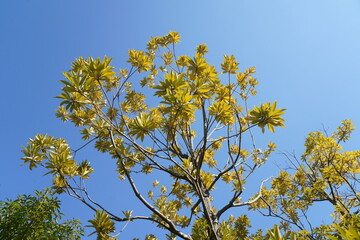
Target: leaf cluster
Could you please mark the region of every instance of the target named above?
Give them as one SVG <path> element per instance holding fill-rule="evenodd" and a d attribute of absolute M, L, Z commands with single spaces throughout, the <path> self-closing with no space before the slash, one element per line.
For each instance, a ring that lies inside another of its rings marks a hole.
<path fill-rule="evenodd" d="M 16 199 L 3 201 L 0 202 L 0 239 L 17 240 L 25 239 L 29 240 L 34 239 L 44 239 L 54 240 L 63 239 L 80 240 L 84 232 L 79 220 L 73 219 L 60 222 L 62 218 L 62 214 L 60 211 L 60 201 L 53 195 L 54 193 L 50 189 L 46 189 L 43 191 L 36 191 L 34 195 L 19 195 Z"/>
<path fill-rule="evenodd" d="M 287 228 L 290 224 L 295 226 L 311 239 L 325 239 L 326 234 L 347 234 L 343 231 L 339 231 L 339 226 L 345 226 L 349 227 L 348 231 L 354 231 L 352 229 L 360 230 L 359 226 L 354 226 L 350 227 L 349 221 L 352 222 L 358 218 L 358 210 L 360 206 L 358 179 L 360 151 L 343 151 L 343 146 L 339 143 L 349 140 L 351 133 L 354 129 L 350 120 L 344 120 L 334 133 L 330 137 L 320 132 L 313 132 L 308 135 L 305 142 L 305 152 L 299 160 L 294 156 L 289 159 L 293 166 L 292 171 L 280 171 L 279 175 L 273 179 L 270 190 L 264 188 L 262 200 L 253 204 L 250 209 L 263 209 L 263 214 L 278 217 L 283 220 L 283 227 Z M 318 202 L 326 202 L 333 206 L 334 211 L 332 215 L 334 224 L 333 226 L 322 225 L 315 227 L 307 220 L 307 211 Z"/>

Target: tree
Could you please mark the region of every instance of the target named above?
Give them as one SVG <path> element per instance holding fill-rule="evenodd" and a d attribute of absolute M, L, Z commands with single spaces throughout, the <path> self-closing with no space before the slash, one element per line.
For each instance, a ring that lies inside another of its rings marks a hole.
<path fill-rule="evenodd" d="M 327 239 L 326 237 L 333 237 L 330 239 L 359 239 L 357 232 L 360 232 L 360 218 L 359 214 L 360 206 L 359 182 L 360 164 L 360 151 L 343 151 L 343 146 L 339 143 L 348 141 L 354 128 L 351 120 L 344 120 L 334 133 L 330 135 L 317 131 L 309 134 L 305 142 L 305 152 L 299 160 L 296 156 L 287 156 L 292 166 L 288 171 L 281 171 L 278 177 L 274 178 L 270 189 L 263 188 L 261 201 L 254 203 L 251 207 L 255 209 L 262 209 L 264 215 L 277 217 L 282 219 L 282 227 L 287 230 L 289 225 L 294 225 L 299 229 L 301 234 L 311 239 Z M 332 216 L 335 224 L 327 225 L 313 226 L 307 217 L 307 210 L 319 202 L 327 202 L 332 205 L 334 210 Z"/>
<path fill-rule="evenodd" d="M 80 224 L 80 221 L 75 219 L 67 220 L 62 223 L 59 223 L 63 214 L 60 211 L 60 201 L 55 197 L 50 189 L 46 189 L 45 191 L 36 191 L 34 195 L 20 195 L 14 200 L 8 200 L 5 202 L 0 202 L 0 239 L 16 240 L 31 239 L 48 239 L 52 240 L 71 239 L 79 239 L 83 234 L 83 229 Z"/>
<path fill-rule="evenodd" d="M 86 147 L 92 141 L 96 149 L 111 156 L 117 162 L 117 170 L 120 179 L 128 182 L 139 203 L 146 207 L 152 213 L 146 216 L 133 214 L 127 209 L 121 217 L 92 199 L 83 183 L 93 171 L 88 160 L 78 163 L 74 158 L 76 151 L 72 150 L 64 139 L 43 135 L 36 135 L 23 150 L 25 163 L 29 164 L 30 169 L 40 166 L 53 176 L 53 187 L 57 193 L 66 192 L 81 201 L 96 213 L 95 219 L 90 221 L 100 239 L 110 239 L 115 229 L 114 222 L 143 221 L 150 221 L 160 228 L 167 230 L 167 239 L 178 237 L 185 239 L 244 239 L 251 236 L 252 239 L 262 239 L 271 235 L 262 235 L 261 231 L 253 235 L 249 233 L 250 223 L 247 215 L 234 217 L 228 212 L 235 208 L 243 207 L 259 211 L 264 208 L 269 208 L 273 216 L 277 207 L 282 207 L 281 196 L 265 188 L 265 183 L 273 178 L 272 185 L 274 189 L 282 174 L 278 177 L 268 176 L 261 181 L 254 196 L 244 200 L 245 188 L 248 179 L 264 164 L 277 146 L 271 142 L 261 148 L 254 142 L 254 134 L 257 130 L 274 132 L 276 127 L 284 127 L 283 116 L 285 109 L 279 109 L 276 102 L 267 102 L 250 109 L 248 105 L 249 99 L 257 94 L 256 89 L 258 82 L 253 76 L 256 72 L 254 66 L 240 71 L 235 57 L 225 55 L 221 67 L 221 73 L 206 60 L 205 55 L 208 51 L 206 44 L 197 45 L 195 56 L 178 55 L 175 46 L 181 37 L 174 31 L 162 37 L 152 37 L 145 51 L 129 50 L 129 68 L 115 72 L 110 58 L 97 59 L 80 57 L 73 62 L 70 70 L 64 74 L 66 79 L 61 81 L 64 85 L 61 93 L 58 97 L 61 101 L 56 116 L 64 121 L 69 121 L 79 128 Z M 146 192 L 140 191 L 136 177 L 139 173 L 153 178 L 152 184 L 139 183 L 150 188 Z M 222 191 L 228 190 L 228 194 L 216 195 L 216 186 L 221 186 Z M 312 238 L 311 233 L 302 232 L 303 238 Z M 296 233 L 288 232 L 284 236 L 296 237 Z M 168 177 L 161 182 L 157 180 L 159 175 Z M 290 219 L 287 223 L 297 226 L 297 222 Z M 145 239 L 157 239 L 152 235 L 148 235 Z M 308 195 L 313 200 L 318 195 Z M 285 194 L 289 193 L 289 189 L 285 189 Z M 277 217 L 284 218 L 280 213 Z"/>

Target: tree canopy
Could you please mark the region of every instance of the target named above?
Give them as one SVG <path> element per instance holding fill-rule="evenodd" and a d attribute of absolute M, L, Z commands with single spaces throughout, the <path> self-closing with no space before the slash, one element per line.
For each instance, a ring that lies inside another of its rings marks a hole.
<path fill-rule="evenodd" d="M 267 161 L 277 145 L 272 142 L 258 147 L 254 137 L 266 131 L 275 132 L 276 127 L 284 127 L 284 109 L 278 107 L 276 101 L 263 103 L 249 108 L 249 99 L 257 94 L 256 87 L 259 83 L 255 77 L 255 66 L 241 70 L 234 55 L 225 55 L 219 69 L 209 63 L 205 57 L 208 50 L 205 44 L 198 45 L 193 56 L 179 55 L 175 45 L 181 40 L 178 32 L 171 32 L 164 36 L 151 38 L 145 50 L 128 50 L 128 68 L 122 68 L 117 72 L 111 64 L 112 58 L 78 58 L 72 64 L 70 70 L 64 73 L 62 92 L 58 97 L 61 101 L 56 116 L 62 120 L 71 122 L 78 127 L 86 146 L 94 146 L 98 151 L 108 154 L 115 160 L 120 181 L 127 181 L 140 204 L 150 210 L 148 215 L 124 209 L 122 217 L 111 211 L 106 207 L 94 201 L 84 184 L 91 176 L 93 169 L 89 161 L 76 162 L 75 151 L 70 148 L 66 140 L 42 134 L 33 137 L 23 151 L 23 160 L 30 168 L 43 167 L 53 178 L 52 188 L 58 193 L 65 192 L 78 199 L 95 212 L 95 217 L 90 223 L 99 239 L 111 239 L 115 230 L 115 222 L 150 221 L 157 227 L 165 230 L 167 239 L 268 239 L 323 239 L 330 235 L 337 238 L 359 228 L 359 220 L 354 209 L 359 208 L 359 197 L 357 189 L 359 166 L 359 151 L 343 152 L 340 143 L 348 140 L 353 129 L 351 121 L 347 120 L 330 136 L 320 132 L 310 133 L 305 143 L 306 149 L 301 159 L 286 155 L 292 164 L 292 169 L 271 174 L 262 179 L 253 197 L 247 198 L 247 182 Z M 278 218 L 281 224 L 266 233 L 249 229 L 257 229 L 247 215 L 235 216 L 231 215 L 233 208 L 245 208 Z M 307 210 L 319 201 L 329 201 L 334 207 L 334 225 L 312 225 L 307 218 Z M 138 181 L 138 174 L 146 175 L 153 180 L 151 184 Z M 158 181 L 158 175 L 166 176 L 166 180 Z M 348 229 L 342 234 L 338 226 Z M 139 185 L 147 187 L 147 191 L 140 190 Z M 150 234 L 145 239 L 158 239 Z M 221 191 L 221 196 L 215 193 Z"/>
<path fill-rule="evenodd" d="M 79 222 L 81 221 L 75 219 L 67 220 L 62 223 L 58 222 L 62 219 L 62 214 L 60 211 L 60 202 L 50 189 L 47 189 L 43 191 L 36 191 L 34 195 L 20 195 L 14 200 L 0 201 L 0 239 L 15 240 L 30 240 L 34 239 L 59 240 L 65 239 L 78 240 L 83 236 L 83 229 Z"/>

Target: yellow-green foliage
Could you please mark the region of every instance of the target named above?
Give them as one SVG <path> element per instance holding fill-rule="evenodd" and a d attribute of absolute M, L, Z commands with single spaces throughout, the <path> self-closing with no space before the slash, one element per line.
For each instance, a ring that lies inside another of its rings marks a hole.
<path fill-rule="evenodd" d="M 324 239 L 326 235 L 350 237 L 359 226 L 349 220 L 356 218 L 356 212 L 360 205 L 357 183 L 360 170 L 360 151 L 343 151 L 342 142 L 349 140 L 353 127 L 350 120 L 343 121 L 340 127 L 330 136 L 320 132 L 310 133 L 305 142 L 305 150 L 300 159 L 290 156 L 292 169 L 280 172 L 272 181 L 269 187 L 265 187 L 267 179 L 260 182 L 253 198 L 246 198 L 246 185 L 258 168 L 264 165 L 277 146 L 271 142 L 265 147 L 256 145 L 253 132 L 257 130 L 274 132 L 277 127 L 284 127 L 284 109 L 278 108 L 276 101 L 266 102 L 250 108 L 248 100 L 257 94 L 256 88 L 258 84 L 255 67 L 241 69 L 235 55 L 225 55 L 219 67 L 211 65 L 206 56 L 208 49 L 205 44 L 197 45 L 194 55 L 181 55 L 175 50 L 181 36 L 175 31 L 164 36 L 151 38 L 145 50 L 129 50 L 126 65 L 119 68 L 112 66 L 112 58 L 77 58 L 64 74 L 63 87 L 58 97 L 61 101 L 56 116 L 75 125 L 86 143 L 78 150 L 72 150 L 64 139 L 41 135 L 34 136 L 23 150 L 23 160 L 30 168 L 43 167 L 53 178 L 53 188 L 59 193 L 66 192 L 79 199 L 97 213 L 95 219 L 89 221 L 100 239 L 111 239 L 115 228 L 114 222 L 123 222 L 125 226 L 129 222 L 139 220 L 155 223 L 157 227 L 168 231 L 168 238 L 199 239 Z M 97 150 L 114 158 L 119 180 L 127 180 L 134 195 L 150 214 L 145 216 L 126 209 L 122 217 L 95 202 L 84 187 L 84 181 L 91 180 L 92 167 L 89 161 L 78 162 L 76 158 L 77 151 L 93 145 Z M 228 214 L 231 209 L 244 206 L 281 219 L 281 225 L 264 234 L 260 231 L 250 235 L 250 221 L 247 215 L 234 217 Z M 326 201 L 334 206 L 334 225 L 322 225 L 311 228 L 306 225 L 306 211 L 320 201 Z M 214 193 L 221 181 L 230 194 L 221 194 L 221 199 Z M 137 182 L 136 174 L 145 174 L 150 182 Z M 149 234 L 145 239 L 157 239 L 154 235 Z M 287 231 L 293 226 L 299 232 Z"/>

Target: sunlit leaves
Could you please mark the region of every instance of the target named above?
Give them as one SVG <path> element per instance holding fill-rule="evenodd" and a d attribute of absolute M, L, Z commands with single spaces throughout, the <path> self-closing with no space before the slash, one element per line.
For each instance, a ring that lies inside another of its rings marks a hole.
<path fill-rule="evenodd" d="M 196 54 L 194 58 L 189 60 L 189 64 L 191 64 L 188 66 L 189 76 L 191 79 L 195 79 L 195 77 L 201 75 L 209 66 L 209 65 L 206 61 L 206 60 L 201 54 L 197 53 Z"/>
<path fill-rule="evenodd" d="M 172 185 L 172 192 L 175 197 L 187 207 L 188 207 L 192 206 L 193 202 L 193 198 L 191 197 L 195 192 L 195 191 L 192 186 L 188 185 L 190 184 L 185 184 L 181 183 L 178 181 L 179 182 L 174 182 Z M 193 210 L 196 211 L 196 209 Z"/>
<path fill-rule="evenodd" d="M 221 67 L 223 71 L 222 73 L 224 73 L 235 74 L 238 69 L 239 69 L 238 67 L 239 63 L 235 60 L 235 56 L 233 55 L 230 56 L 224 55 L 224 59 L 222 63 L 221 62 Z"/>
<path fill-rule="evenodd" d="M 291 184 L 291 179 L 288 172 L 282 171 L 281 170 L 279 176 L 272 181 L 272 188 L 277 190 L 275 191 L 277 191 L 279 195 L 283 195 L 288 193 L 288 189 L 290 188 L 292 183 Z"/>
<path fill-rule="evenodd" d="M 191 230 L 192 234 L 191 235 L 194 240 L 205 240 L 210 239 L 209 232 L 206 230 L 209 228 L 207 223 L 206 219 L 202 217 L 203 218 L 197 218 L 194 222 Z"/>
<path fill-rule="evenodd" d="M 153 63 L 151 61 L 149 57 L 149 56 L 146 55 L 144 51 L 129 50 L 128 54 L 129 56 L 128 62 L 134 67 L 138 70 L 139 73 L 143 71 L 148 71 Z"/>
<path fill-rule="evenodd" d="M 181 57 L 180 55 L 176 61 L 177 66 L 181 67 L 185 67 L 189 65 L 190 57 L 186 56 L 187 55 L 182 55 Z"/>
<path fill-rule="evenodd" d="M 214 175 L 213 174 L 209 172 L 202 171 L 200 172 L 200 176 L 202 180 L 202 181 L 207 189 L 208 188 L 209 188 L 211 184 L 214 177 Z"/>
<path fill-rule="evenodd" d="M 213 88 L 211 84 L 209 84 L 206 78 L 196 78 L 195 81 L 191 82 L 190 84 L 190 88 L 193 95 L 199 99 L 206 99 L 211 98 L 214 94 Z"/>
<path fill-rule="evenodd" d="M 220 149 L 222 147 L 222 143 L 226 140 L 224 138 L 220 138 L 222 139 L 211 140 L 212 142 L 211 146 L 215 151 Z"/>
<path fill-rule="evenodd" d="M 79 109 L 87 104 L 91 103 L 90 102 L 88 99 L 81 94 L 76 92 L 64 92 L 59 95 L 58 98 L 64 99 L 61 103 L 61 105 L 65 105 L 66 109 L 71 111 Z"/>
<path fill-rule="evenodd" d="M 280 116 L 284 114 L 285 109 L 277 109 L 276 106 L 276 101 L 271 104 L 270 102 L 263 104 L 260 105 L 260 107 L 255 106 L 254 109 L 249 112 L 249 116 L 246 118 L 247 120 L 261 128 L 263 133 L 265 130 L 266 125 L 270 131 L 274 133 L 274 127 L 280 127 L 278 126 L 284 127 L 284 119 Z"/>
<path fill-rule="evenodd" d="M 320 170 L 319 173 L 325 179 L 333 183 L 340 184 L 344 183 L 345 179 L 351 176 L 352 173 L 356 173 L 360 165 L 358 160 L 360 157 L 360 151 L 353 151 L 339 152 L 342 150 L 342 146 L 338 143 L 340 142 L 339 135 L 346 136 L 348 139 L 353 129 L 349 127 L 347 131 L 344 131 L 344 127 L 340 127 L 340 133 L 336 134 L 332 137 L 327 137 L 323 134 L 319 132 L 310 133 L 305 143 L 305 153 L 302 157 L 312 168 L 316 168 Z"/>
<path fill-rule="evenodd" d="M 157 180 L 152 183 L 153 187 L 157 187 L 158 186 L 160 182 Z"/>
<path fill-rule="evenodd" d="M 96 85 L 92 78 L 85 72 L 81 71 L 77 72 L 71 71 L 63 73 L 66 78 L 68 81 L 63 80 L 59 81 L 65 85 L 62 89 L 63 91 L 68 92 L 73 92 L 86 93 L 91 91 Z"/>
<path fill-rule="evenodd" d="M 352 120 L 348 119 L 346 120 L 344 120 L 341 122 L 341 126 L 338 127 L 336 132 L 333 133 L 334 139 L 335 137 L 338 141 L 342 141 L 344 142 L 348 140 L 349 140 L 351 134 L 355 128 L 354 126 L 353 128 Z"/>
<path fill-rule="evenodd" d="M 154 236 L 156 235 L 150 234 L 145 236 L 145 240 L 157 240 L 159 239 Z"/>
<path fill-rule="evenodd" d="M 178 74 L 174 71 L 170 71 L 170 72 L 165 74 L 164 79 L 164 81 L 160 81 L 158 85 L 153 88 L 158 90 L 155 92 L 155 96 L 160 96 L 160 97 L 172 95 L 178 91 L 182 91 L 180 90 L 183 89 L 187 86 L 185 79 L 184 80 L 185 75 L 183 74 Z"/>
<path fill-rule="evenodd" d="M 57 192 L 62 192 L 62 188 L 67 188 L 66 178 L 71 177 L 78 176 L 82 178 L 89 178 L 89 174 L 93 173 L 93 170 L 87 161 L 83 161 L 79 166 L 74 159 L 70 149 L 66 141 L 60 138 L 55 138 L 49 137 L 45 135 L 36 135 L 34 139 L 30 139 L 30 141 L 26 147 L 24 147 L 22 151 L 25 156 L 21 159 L 24 161 L 24 164 L 29 164 L 30 169 L 31 169 L 40 165 L 46 168 L 48 172 L 45 174 L 50 174 L 54 176 L 53 187 L 59 191 Z M 42 162 L 46 159 L 45 163 Z"/>
<path fill-rule="evenodd" d="M 221 123 L 224 125 L 226 125 L 234 123 L 235 119 L 234 118 L 232 106 L 223 101 L 219 101 L 217 102 L 213 102 L 211 106 L 209 108 L 209 114 L 213 116 L 214 116 L 216 121 Z"/>
<path fill-rule="evenodd" d="M 45 159 L 47 158 L 45 154 L 47 150 L 51 149 L 51 144 L 53 139 L 52 137 L 48 137 L 45 135 L 36 135 L 34 139 L 30 139 L 30 143 L 25 147 L 23 147 L 22 152 L 25 156 L 21 158 L 24 162 L 24 164 L 29 164 L 29 166 L 30 170 L 31 170 L 39 164 Z"/>
<path fill-rule="evenodd" d="M 95 108 L 102 108 L 105 102 L 102 98 L 105 93 L 118 86 L 118 78 L 113 70 L 113 67 L 109 65 L 111 62 L 111 58 L 104 57 L 102 60 L 100 58 L 94 59 L 90 57 L 87 59 L 79 58 L 74 62 L 72 64 L 72 69 L 64 73 L 67 80 L 59 81 L 65 85 L 62 89 L 63 92 L 58 96 L 62 101 L 56 115 L 64 121 L 71 120 L 77 126 L 85 125 L 87 121 L 91 121 L 94 117 L 95 112 L 92 110 Z"/>
<path fill-rule="evenodd" d="M 153 115 L 149 113 L 141 112 L 129 125 L 130 130 L 129 134 L 141 139 L 143 141 L 145 136 L 150 132 L 154 130 L 158 125 L 156 120 L 156 116 Z"/>
<path fill-rule="evenodd" d="M 206 44 L 199 44 L 197 47 L 196 52 L 200 54 L 201 55 L 203 55 L 208 52 L 208 49 Z"/>
<path fill-rule="evenodd" d="M 90 227 L 92 227 L 96 230 L 89 235 L 89 236 L 95 234 L 96 232 L 97 236 L 97 240 L 106 240 L 115 239 L 110 236 L 110 232 L 111 233 L 115 232 L 115 223 L 111 220 L 109 215 L 105 212 L 104 211 L 96 210 L 96 214 L 94 219 L 88 221 L 91 223 Z"/>
<path fill-rule="evenodd" d="M 165 66 L 168 66 L 172 63 L 174 55 L 173 57 L 172 52 L 169 51 L 164 53 L 163 52 L 162 57 L 163 61 Z"/>
<path fill-rule="evenodd" d="M 125 112 L 126 113 L 130 113 L 139 112 L 143 111 L 147 109 L 147 105 L 145 103 L 146 96 L 142 93 L 137 92 L 134 90 L 126 90 L 126 93 L 124 97 L 126 99 L 120 104 L 121 106 L 121 110 Z M 113 117 L 117 117 L 119 115 L 117 114 Z"/>
<path fill-rule="evenodd" d="M 114 67 L 110 66 L 112 59 L 105 57 L 102 60 L 99 58 L 94 59 L 90 57 L 86 60 L 80 57 L 76 61 L 72 63 L 72 69 L 69 71 L 64 73 L 65 78 L 66 76 L 67 81 L 61 81 L 65 86 L 61 89 L 65 92 L 71 93 L 77 92 L 84 96 L 95 96 L 92 94 L 98 90 L 97 86 L 98 87 L 104 87 L 108 91 L 117 86 L 118 82 L 118 78 L 114 75 L 117 74 L 113 71 Z"/>
<path fill-rule="evenodd" d="M 79 166 L 78 165 L 77 171 L 80 176 L 85 179 L 88 179 L 89 177 L 89 173 L 90 175 L 93 171 L 93 168 L 91 167 L 89 162 L 85 160 L 84 161 L 83 160 Z"/>
<path fill-rule="evenodd" d="M 151 167 L 151 165 L 147 163 L 146 163 L 142 166 L 142 170 L 141 171 L 146 174 L 148 174 L 152 173 L 153 169 L 153 167 Z"/>
<path fill-rule="evenodd" d="M 240 216 L 235 218 L 234 216 L 230 215 L 228 219 L 221 222 L 220 229 L 222 240 L 244 239 L 248 239 L 246 237 L 248 236 L 249 232 L 249 228 L 251 227 L 249 218 L 245 215 Z"/>
<path fill-rule="evenodd" d="M 210 168 L 216 167 L 217 163 L 214 156 L 216 152 L 214 150 L 210 149 L 209 149 L 207 150 L 206 150 L 203 158 L 203 162 L 208 165 L 209 169 Z"/>
<path fill-rule="evenodd" d="M 168 35 L 166 37 L 168 42 L 174 44 L 179 43 L 180 39 L 180 34 L 179 36 L 178 32 L 172 31 L 170 31 Z"/>
<path fill-rule="evenodd" d="M 289 231 L 287 232 L 282 236 L 280 229 L 278 225 L 275 225 L 273 229 L 268 230 L 268 237 L 265 239 L 270 240 L 295 240 L 300 239 L 296 236 L 298 235 L 294 232 Z"/>
<path fill-rule="evenodd" d="M 252 207 L 259 209 L 267 209 L 271 208 L 272 214 L 276 215 L 289 220 L 291 224 L 301 224 L 302 218 L 310 207 L 320 201 L 330 203 L 334 209 L 333 216 L 334 225 L 321 225 L 309 231 L 305 230 L 299 232 L 300 236 L 306 236 L 310 234 L 316 239 L 325 239 L 325 235 L 331 239 L 353 239 L 348 235 L 352 231 L 358 232 L 360 224 L 354 230 L 348 223 L 349 219 L 354 220 L 358 218 L 350 214 L 354 211 L 358 211 L 360 204 L 358 190 L 356 173 L 360 166 L 359 160 L 360 156 L 360 151 L 343 151 L 343 147 L 340 142 L 348 140 L 354 128 L 352 126 L 350 121 L 345 120 L 333 135 L 329 136 L 319 131 L 310 133 L 306 139 L 305 144 L 305 152 L 300 159 L 295 159 L 292 163 L 295 168 L 293 172 L 289 172 L 282 171 L 272 182 L 270 190 L 263 189 L 262 201 L 256 202 Z M 273 147 L 270 143 L 269 150 Z"/>
<path fill-rule="evenodd" d="M 67 189 L 68 184 L 67 180 L 64 176 L 58 175 L 57 175 L 53 178 L 52 182 L 53 184 L 52 189 L 54 189 L 54 192 L 58 194 L 65 192 L 66 187 Z"/>
<path fill-rule="evenodd" d="M 333 229 L 337 230 L 336 231 L 330 235 L 329 233 L 327 236 L 330 240 L 356 240 L 360 239 L 360 219 L 359 215 L 355 214 L 350 214 L 344 221 L 340 223 L 333 224 Z"/>
<path fill-rule="evenodd" d="M 165 104 L 166 104 L 166 108 L 163 109 L 164 114 L 168 114 L 173 116 L 178 119 L 182 119 L 186 121 L 189 121 L 193 119 L 193 116 L 195 112 L 196 106 L 192 103 L 193 97 L 188 89 L 184 88 L 186 89 L 180 89 L 173 94 L 165 96 L 163 101 L 161 102 Z"/>
<path fill-rule="evenodd" d="M 56 117 L 60 118 L 61 120 L 65 122 L 66 121 L 69 119 L 69 112 L 67 110 L 64 106 L 60 106 L 57 110 L 56 115 Z"/>
<path fill-rule="evenodd" d="M 183 206 L 179 200 L 173 200 L 167 199 L 169 198 L 164 195 L 159 196 L 154 202 L 154 206 L 156 206 L 162 214 L 175 223 L 181 226 L 186 226 L 188 222 L 187 216 L 183 216 L 178 213 L 182 207 Z M 164 188 L 162 191 L 164 192 Z"/>
<path fill-rule="evenodd" d="M 222 175 L 222 180 L 226 183 L 231 183 L 229 182 L 233 181 L 237 179 L 237 174 L 234 172 L 227 172 L 226 174 Z"/>
<path fill-rule="evenodd" d="M 248 68 L 243 72 L 238 72 L 236 75 L 236 79 L 238 84 L 240 88 L 239 96 L 244 100 L 247 100 L 249 96 L 253 96 L 257 94 L 256 87 L 259 83 L 257 82 L 256 78 L 253 77 L 252 74 L 256 73 L 255 67 L 250 67 L 252 68 Z"/>
<path fill-rule="evenodd" d="M 170 44 L 174 44 L 179 43 L 180 39 L 180 35 L 177 33 L 179 32 L 171 31 L 167 35 L 160 37 L 151 37 L 151 40 L 148 42 L 147 47 L 148 50 L 151 51 L 157 50 L 159 47 L 159 46 L 163 47 L 167 47 Z"/>
<path fill-rule="evenodd" d="M 134 211 L 128 210 L 124 211 L 122 211 L 123 214 L 125 218 L 130 219 L 132 215 L 132 212 Z"/>

